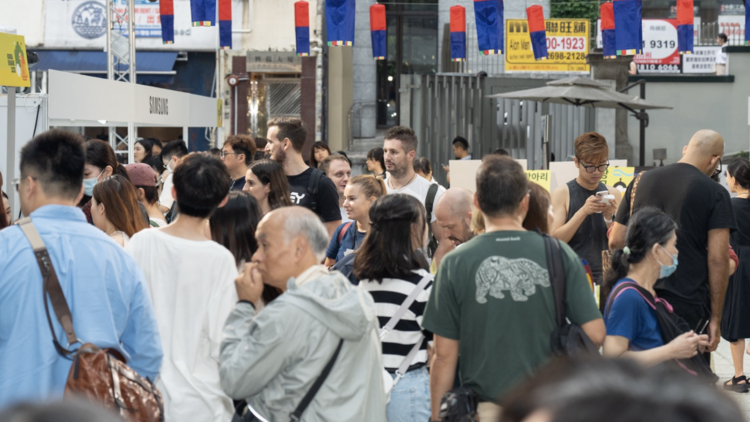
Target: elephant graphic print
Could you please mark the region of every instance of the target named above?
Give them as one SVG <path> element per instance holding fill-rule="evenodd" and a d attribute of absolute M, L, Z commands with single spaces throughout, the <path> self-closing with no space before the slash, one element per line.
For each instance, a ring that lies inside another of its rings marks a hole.
<path fill-rule="evenodd" d="M 536 293 L 536 286 L 549 287 L 550 283 L 548 271 L 535 262 L 526 258 L 510 259 L 499 256 L 490 256 L 483 261 L 476 272 L 476 299 L 478 303 L 483 304 L 487 302 L 487 295 L 503 300 L 508 293 L 515 302 L 526 302 L 528 298 Z"/>

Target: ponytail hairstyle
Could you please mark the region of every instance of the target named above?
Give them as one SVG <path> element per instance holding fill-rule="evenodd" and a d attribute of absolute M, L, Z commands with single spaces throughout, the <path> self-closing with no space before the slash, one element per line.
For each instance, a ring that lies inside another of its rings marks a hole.
<path fill-rule="evenodd" d="M 727 167 L 727 171 L 728 175 L 734 178 L 737 184 L 741 187 L 745 189 L 750 189 L 750 160 L 743 158 L 736 158 L 729 163 Z"/>
<path fill-rule="evenodd" d="M 97 139 L 92 139 L 85 142 L 86 154 L 86 159 L 85 163 L 103 170 L 109 165 L 112 169 L 112 175 L 120 175 L 129 181 L 130 179 L 125 167 L 118 162 L 115 153 L 108 143 Z"/>
<path fill-rule="evenodd" d="M 377 199 L 387 194 L 384 181 L 372 175 L 359 175 L 350 179 L 347 184 L 359 187 L 364 195 L 368 199 L 373 197 Z"/>
<path fill-rule="evenodd" d="M 611 257 L 611 267 L 605 276 L 604 287 L 605 293 L 604 297 L 608 296 L 612 288 L 617 281 L 627 276 L 631 264 L 638 264 L 646 258 L 656 243 L 663 246 L 668 242 L 678 225 L 665 213 L 653 207 L 647 207 L 636 212 L 631 218 L 627 228 L 626 237 L 626 248 L 614 250 Z"/>

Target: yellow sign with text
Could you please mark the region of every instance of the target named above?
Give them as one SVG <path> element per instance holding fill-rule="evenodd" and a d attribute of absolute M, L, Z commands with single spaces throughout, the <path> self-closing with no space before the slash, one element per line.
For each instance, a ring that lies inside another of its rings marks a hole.
<path fill-rule="evenodd" d="M 601 183 L 618 189 L 623 195 L 628 185 L 633 181 L 635 173 L 634 167 L 609 167 L 602 178 Z"/>
<path fill-rule="evenodd" d="M 0 32 L 0 53 L 2 56 L 0 59 L 0 86 L 25 87 L 30 87 L 30 82 L 24 37 L 19 35 L 8 34 Z"/>
<path fill-rule="evenodd" d="M 540 72 L 589 72 L 590 68 L 586 61 L 590 46 L 590 21 L 585 19 L 549 19 L 545 21 L 547 42 L 547 48 L 549 56 L 547 60 L 535 61 L 531 45 L 528 23 L 526 19 L 507 19 L 505 29 L 506 48 L 505 53 L 505 71 Z"/>
<path fill-rule="evenodd" d="M 535 182 L 541 186 L 550 193 L 551 185 L 551 176 L 549 170 L 526 170 L 525 173 L 529 181 Z"/>

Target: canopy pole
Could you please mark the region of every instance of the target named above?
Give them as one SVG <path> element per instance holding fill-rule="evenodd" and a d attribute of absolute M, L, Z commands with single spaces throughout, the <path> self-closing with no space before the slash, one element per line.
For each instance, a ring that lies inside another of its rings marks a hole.
<path fill-rule="evenodd" d="M 6 164 L 7 162 L 5 181 L 7 194 L 12 215 L 15 215 L 15 191 L 13 187 L 13 181 L 15 178 L 15 137 L 16 131 L 15 127 L 16 119 L 16 87 L 12 86 L 7 86 L 7 147 Z"/>

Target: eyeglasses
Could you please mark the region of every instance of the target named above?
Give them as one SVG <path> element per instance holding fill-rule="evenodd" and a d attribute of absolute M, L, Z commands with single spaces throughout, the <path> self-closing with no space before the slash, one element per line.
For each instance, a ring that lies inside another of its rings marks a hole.
<path fill-rule="evenodd" d="M 32 176 L 22 176 L 24 177 L 15 178 L 12 182 L 12 183 L 15 187 L 16 192 L 18 192 L 20 183 L 28 177 L 35 181 L 39 180 L 36 177 Z"/>
<path fill-rule="evenodd" d="M 581 158 L 578 158 L 579 164 L 585 169 L 587 173 L 594 173 L 595 171 L 604 172 L 607 170 L 610 164 L 609 162 L 596 166 L 598 165 L 592 165 L 588 166 L 582 163 L 580 159 Z"/>
<path fill-rule="evenodd" d="M 219 151 L 221 152 L 219 154 L 222 159 L 226 157 L 224 156 L 231 155 L 239 155 L 239 153 L 235 153 L 233 152 L 231 153 L 223 151 Z"/>

